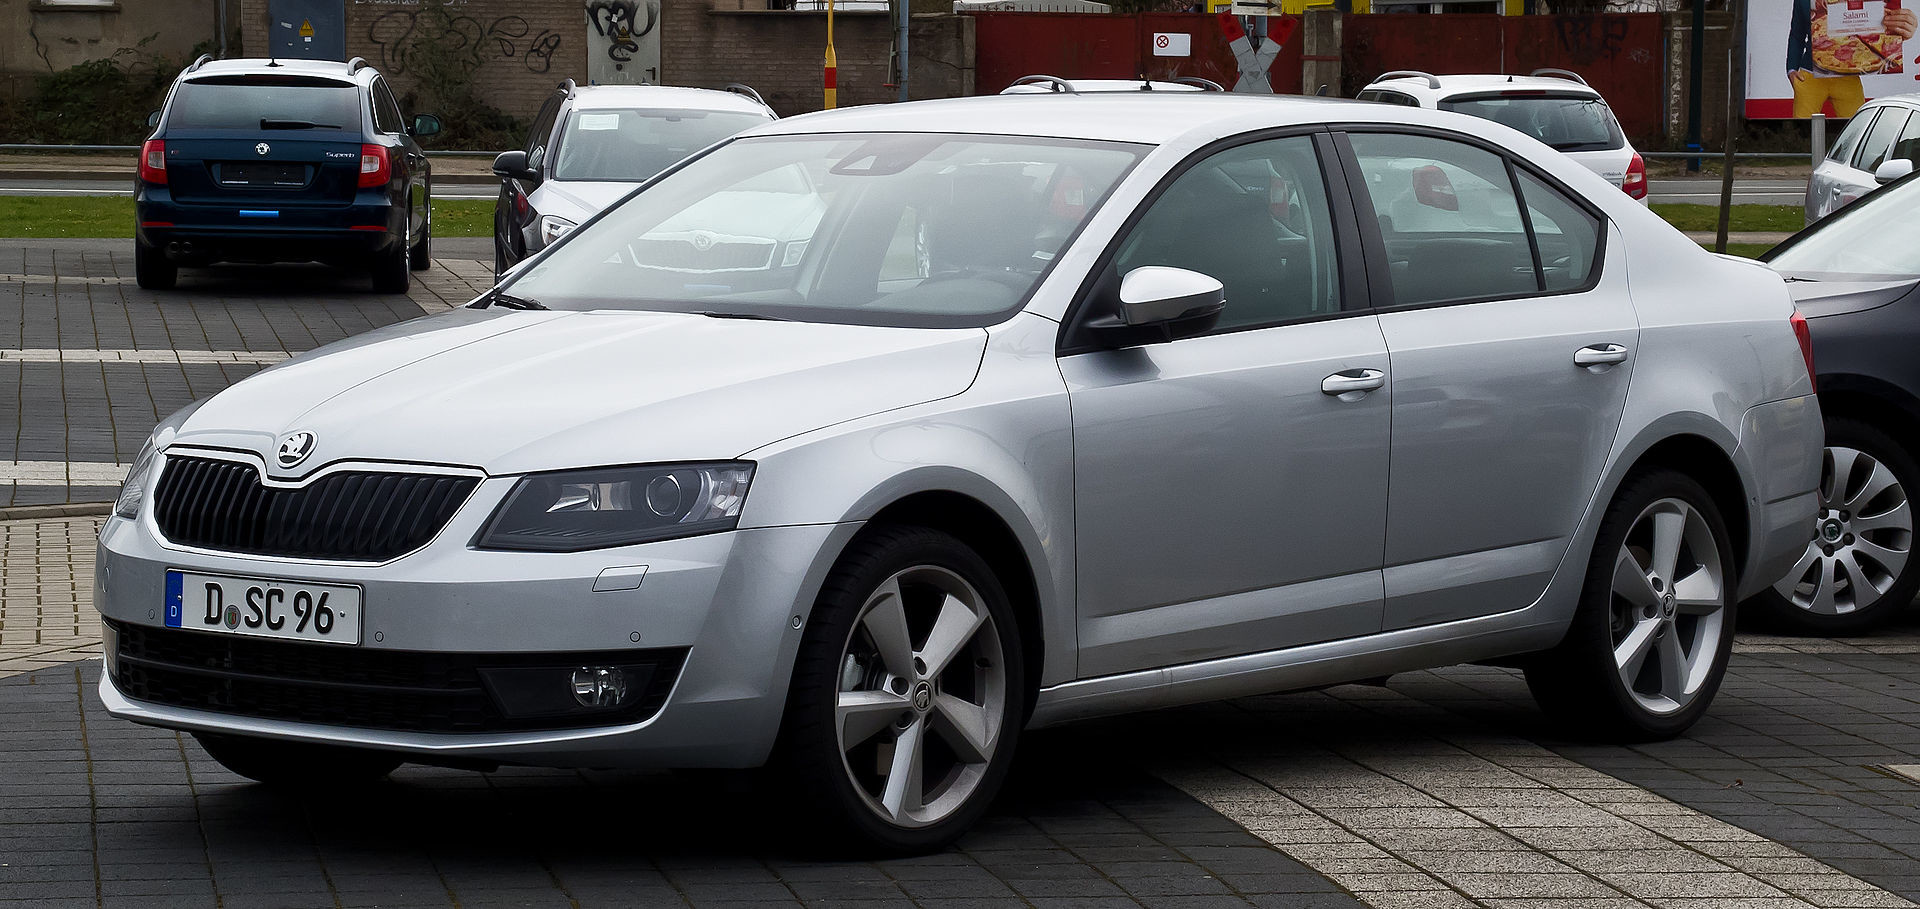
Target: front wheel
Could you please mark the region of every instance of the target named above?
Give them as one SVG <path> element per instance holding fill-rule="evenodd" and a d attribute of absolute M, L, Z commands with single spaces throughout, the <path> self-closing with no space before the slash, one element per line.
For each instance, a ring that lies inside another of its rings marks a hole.
<path fill-rule="evenodd" d="M 926 528 L 883 526 L 854 542 L 823 588 L 798 654 L 781 741 L 780 767 L 791 775 L 807 819 L 826 824 L 837 846 L 884 854 L 925 853 L 948 846 L 984 813 L 1006 776 L 1024 720 L 1025 680 L 1021 638 L 1009 600 L 993 571 L 975 551 L 950 535 Z"/>
<path fill-rule="evenodd" d="M 1910 501 L 1911 491 L 1920 489 L 1920 466 L 1902 444 L 1872 425 L 1842 416 L 1827 420 L 1818 519 L 1811 542 L 1789 574 L 1755 598 L 1754 604 L 1774 627 L 1819 637 L 1870 632 L 1895 619 L 1911 604 L 1920 585 L 1920 562 L 1912 558 L 1915 523 Z"/>
<path fill-rule="evenodd" d="M 195 737 L 206 751 L 221 765 L 237 775 L 272 786 L 301 787 L 309 791 L 322 791 L 378 781 L 400 766 L 404 761 L 390 754 L 360 749 L 207 733 L 194 733 Z"/>
<path fill-rule="evenodd" d="M 1706 711 L 1722 681 L 1733 642 L 1736 580 L 1730 538 L 1717 506 L 1700 483 L 1681 473 L 1659 469 L 1625 483 L 1603 516 L 1577 611 L 1560 646 L 1527 662 L 1526 679 L 1541 708 L 1581 734 L 1606 740 L 1631 741 L 1669 738 L 1681 734 Z"/>

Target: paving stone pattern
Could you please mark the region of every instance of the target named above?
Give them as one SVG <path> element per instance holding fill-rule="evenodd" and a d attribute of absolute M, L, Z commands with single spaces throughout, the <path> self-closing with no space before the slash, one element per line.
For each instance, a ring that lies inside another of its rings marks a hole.
<path fill-rule="evenodd" d="M 45 907 L 500 906 L 723 906 L 1116 907 L 1267 906 L 1294 909 L 1360 909 L 1362 903 L 1227 819 L 1107 755 L 1085 751 L 1078 736 L 1039 737 L 1024 754 L 1009 789 L 992 814 L 956 850 L 930 857 L 878 862 L 844 862 L 791 849 L 808 831 L 778 821 L 752 793 L 711 777 L 508 769 L 488 774 L 408 766 L 387 783 L 357 792 L 336 792 L 318 778 L 310 791 L 290 796 L 242 781 L 213 763 L 190 737 L 111 719 L 93 695 L 99 665 L 92 661 L 0 679 L 0 767 L 0 904 Z"/>
<path fill-rule="evenodd" d="M 0 522 L 0 678 L 100 654 L 99 616 L 92 606 L 92 569 L 101 517 L 85 517 L 55 520 Z"/>
<path fill-rule="evenodd" d="M 135 455 L 154 422 L 189 402 L 212 394 L 275 361 L 373 328 L 459 306 L 491 284 L 491 263 L 468 258 L 441 258 L 431 271 L 417 273 L 409 296 L 370 294 L 364 275 L 320 266 L 228 267 L 183 271 L 177 290 L 153 293 L 135 286 L 129 241 L 23 241 L 0 249 L 0 507 L 103 500 L 113 495 L 113 483 L 54 483 L 6 466 L 11 462 L 94 462 L 123 465 Z"/>

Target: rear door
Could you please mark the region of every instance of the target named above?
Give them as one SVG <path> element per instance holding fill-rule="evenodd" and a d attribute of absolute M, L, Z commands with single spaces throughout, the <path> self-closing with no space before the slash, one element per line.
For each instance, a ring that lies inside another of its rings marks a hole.
<path fill-rule="evenodd" d="M 1392 437 L 1384 564 L 1385 629 L 1412 627 L 1520 609 L 1537 600 L 1568 550 L 1572 534 L 1594 492 L 1624 406 L 1638 329 L 1621 262 L 1606 263 L 1605 222 L 1590 206 L 1547 178 L 1464 136 L 1409 132 L 1355 132 L 1346 137 L 1374 296 L 1391 363 Z"/>
<path fill-rule="evenodd" d="M 282 75 L 207 76 L 182 83 L 169 103 L 164 131 L 169 187 L 174 202 L 236 208 L 243 212 L 338 208 L 350 204 L 356 192 L 363 130 L 361 90 L 350 82 L 319 77 Z"/>

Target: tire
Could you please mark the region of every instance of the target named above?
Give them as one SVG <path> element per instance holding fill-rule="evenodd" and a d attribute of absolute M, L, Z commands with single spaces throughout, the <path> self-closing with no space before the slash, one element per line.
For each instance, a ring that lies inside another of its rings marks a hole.
<path fill-rule="evenodd" d="M 1026 689 L 1022 643 L 1010 602 L 993 571 L 975 551 L 946 533 L 919 527 L 878 526 L 856 538 L 826 581 L 800 644 L 775 764 L 813 845 L 858 854 L 902 855 L 930 852 L 951 844 L 985 812 L 1006 778 L 1025 719 Z"/>
<path fill-rule="evenodd" d="M 402 241 L 393 251 L 376 255 L 372 267 L 373 292 L 384 294 L 404 294 L 409 291 L 411 282 L 410 257 L 411 236 L 410 225 L 403 223 Z"/>
<path fill-rule="evenodd" d="M 135 265 L 137 285 L 141 288 L 152 290 L 164 290 L 173 288 L 177 280 L 177 266 L 166 258 L 165 254 L 162 250 L 136 242 L 135 249 Z"/>
<path fill-rule="evenodd" d="M 431 246 L 432 235 L 431 228 L 431 203 L 429 202 L 422 235 L 409 251 L 409 264 L 410 270 L 418 272 L 430 269 L 432 265 Z"/>
<path fill-rule="evenodd" d="M 497 285 L 503 277 L 507 267 L 505 250 L 502 242 L 496 234 L 494 245 L 494 283 Z"/>
<path fill-rule="evenodd" d="M 1576 613 L 1561 644 L 1526 661 L 1526 682 L 1546 713 L 1583 737 L 1619 742 L 1664 739 L 1680 735 L 1706 712 L 1724 676 L 1734 637 L 1737 580 L 1729 533 L 1715 501 L 1696 480 L 1675 471 L 1660 468 L 1625 482 L 1603 516 Z M 1628 665 L 1617 662 L 1616 653 L 1633 656 Z"/>
<path fill-rule="evenodd" d="M 1820 523 L 1804 554 L 1787 576 L 1754 598 L 1752 604 L 1769 628 L 1814 636 L 1852 635 L 1873 631 L 1895 620 L 1910 606 L 1920 585 L 1920 562 L 1912 558 L 1915 525 L 1910 496 L 1920 488 L 1920 465 L 1904 446 L 1878 428 L 1850 417 L 1828 418 L 1820 493 Z"/>
<path fill-rule="evenodd" d="M 194 733 L 195 738 L 216 761 L 235 774 L 270 786 L 301 787 L 311 791 L 325 791 L 346 786 L 370 784 L 385 777 L 404 762 L 397 756 L 377 751 L 209 733 Z"/>

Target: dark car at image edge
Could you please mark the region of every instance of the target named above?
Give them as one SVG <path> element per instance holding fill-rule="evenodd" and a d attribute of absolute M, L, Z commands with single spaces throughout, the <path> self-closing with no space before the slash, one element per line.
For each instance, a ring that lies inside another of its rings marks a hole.
<path fill-rule="evenodd" d="M 204 56 L 177 76 L 163 108 L 149 117 L 153 132 L 142 146 L 135 181 L 136 217 L 135 254 L 138 285 L 152 290 L 173 287 L 178 269 L 224 262 L 318 262 L 370 271 L 375 292 L 404 293 L 410 285 L 410 273 L 430 265 L 431 177 L 427 159 L 417 140 L 438 132 L 441 122 L 430 114 L 404 119 L 395 95 L 380 72 L 357 57 L 347 62 L 249 59 L 213 61 Z"/>

